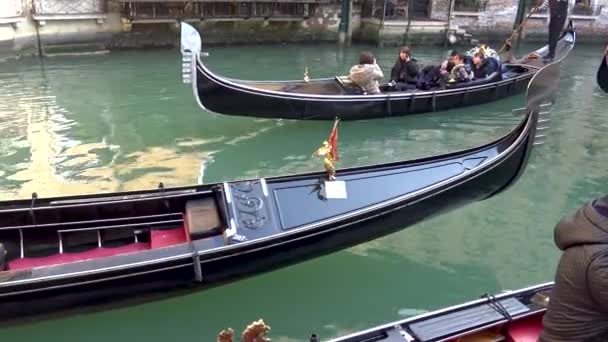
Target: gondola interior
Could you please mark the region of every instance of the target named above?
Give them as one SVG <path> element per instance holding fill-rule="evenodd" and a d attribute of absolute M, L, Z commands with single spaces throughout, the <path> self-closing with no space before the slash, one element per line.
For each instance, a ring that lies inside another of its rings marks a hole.
<path fill-rule="evenodd" d="M 264 178 L 197 187 L 190 187 L 186 190 L 164 189 L 145 191 L 143 195 L 116 194 L 94 197 L 63 198 L 39 200 L 34 196 L 31 203 L 19 201 L 0 210 L 0 241 L 8 251 L 4 270 L 17 270 L 68 263 L 129 253 L 144 254 L 148 251 L 196 241 L 198 251 L 206 251 L 303 230 L 313 230 L 338 217 L 344 220 L 378 210 L 396 201 L 406 201 L 408 197 L 462 177 L 469 177 L 477 171 L 502 160 L 501 155 L 525 142 L 522 135 L 530 120 L 527 116 L 511 133 L 493 143 L 472 149 L 428 159 L 407 161 L 341 170 L 339 176 L 349 194 L 345 198 L 328 199 L 324 183 L 326 175 L 322 173 L 283 177 L 268 182 Z M 491 191 L 493 185 L 488 184 L 475 192 Z"/>
<path fill-rule="evenodd" d="M 263 90 L 277 91 L 286 93 L 297 94 L 322 95 L 362 95 L 362 90 L 350 80 L 349 76 L 335 76 L 337 77 L 326 79 L 320 79 L 308 81 L 258 81 L 234 80 L 243 85 Z M 464 87 L 472 87 L 515 78 L 521 76 L 535 73 L 539 69 L 529 65 L 511 64 L 509 65 L 504 65 L 501 71 L 493 73 L 485 78 L 465 83 L 455 84 L 448 84 L 445 89 L 458 89 Z M 391 90 L 387 84 L 380 86 L 381 92 L 395 94 L 413 94 L 423 92 L 442 90 L 439 86 L 432 87 L 428 89 L 412 89 L 400 91 Z"/>
<path fill-rule="evenodd" d="M 200 239 L 209 239 L 220 244 L 227 226 L 225 217 L 218 200 L 219 193 L 208 191 L 168 197 L 158 196 L 136 199 L 100 202 L 96 201 L 77 203 L 57 203 L 53 206 L 30 209 L 21 208 L 2 213 L 1 218 L 0 239 L 7 251 L 5 270 L 15 270 L 54 265 L 165 247 Z"/>

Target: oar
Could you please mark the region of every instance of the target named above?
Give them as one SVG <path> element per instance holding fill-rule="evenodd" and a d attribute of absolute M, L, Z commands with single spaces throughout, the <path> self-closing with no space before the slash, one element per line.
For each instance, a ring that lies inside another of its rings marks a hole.
<path fill-rule="evenodd" d="M 597 72 L 596 79 L 597 83 L 599 86 L 603 91 L 608 93 L 608 67 L 607 63 L 608 55 L 608 47 L 607 45 L 604 55 L 602 56 L 602 60 Z"/>
<path fill-rule="evenodd" d="M 536 7 L 534 7 L 529 13 L 519 26 L 515 29 L 511 35 L 505 42 L 501 48 L 497 53 L 498 54 L 499 54 L 504 51 L 508 44 L 506 43 L 511 41 L 515 36 L 524 26 L 527 22 L 531 15 L 535 13 L 536 11 Z"/>

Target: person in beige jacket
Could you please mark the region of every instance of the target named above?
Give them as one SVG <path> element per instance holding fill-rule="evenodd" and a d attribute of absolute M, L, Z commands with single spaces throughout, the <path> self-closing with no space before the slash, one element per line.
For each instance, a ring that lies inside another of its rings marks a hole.
<path fill-rule="evenodd" d="M 364 90 L 366 94 L 378 94 L 380 93 L 378 80 L 382 79 L 384 76 L 382 71 L 376 62 L 376 60 L 372 54 L 368 52 L 364 52 L 360 54 L 359 64 L 351 67 L 349 76 L 352 81 Z"/>

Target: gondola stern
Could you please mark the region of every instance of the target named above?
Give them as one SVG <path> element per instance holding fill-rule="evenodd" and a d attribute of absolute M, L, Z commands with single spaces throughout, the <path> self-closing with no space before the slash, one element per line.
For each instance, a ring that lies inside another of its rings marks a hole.
<path fill-rule="evenodd" d="M 528 120 L 527 137 L 523 146 L 524 150 L 518 171 L 513 176 L 506 184 L 484 199 L 485 200 L 505 191 L 515 184 L 520 178 L 527 167 L 534 147 L 545 144 L 546 132 L 549 127 L 550 119 L 549 120 L 550 109 L 557 95 L 559 85 L 560 73 L 560 61 L 544 65 L 531 79 L 528 85 L 526 95 L 526 107 L 512 111 L 516 114 L 525 114 Z"/>

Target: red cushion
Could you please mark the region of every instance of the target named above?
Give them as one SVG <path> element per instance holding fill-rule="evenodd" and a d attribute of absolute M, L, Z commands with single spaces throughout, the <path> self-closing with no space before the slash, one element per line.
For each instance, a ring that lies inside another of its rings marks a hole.
<path fill-rule="evenodd" d="M 44 257 L 26 258 L 18 259 L 8 262 L 8 270 L 24 269 L 69 263 L 73 262 L 110 256 L 128 253 L 143 250 L 150 249 L 150 243 L 133 243 L 125 246 L 110 248 L 95 248 L 87 251 L 76 253 L 69 253 L 57 254 Z"/>
<path fill-rule="evenodd" d="M 150 229 L 151 235 L 150 239 L 151 241 L 151 247 L 152 249 L 175 245 L 189 241 L 183 227 L 173 229 L 168 230 Z"/>
<path fill-rule="evenodd" d="M 516 322 L 511 323 L 508 328 L 509 341 L 516 342 L 536 342 L 542 330 L 542 315 L 538 315 L 529 317 Z"/>

